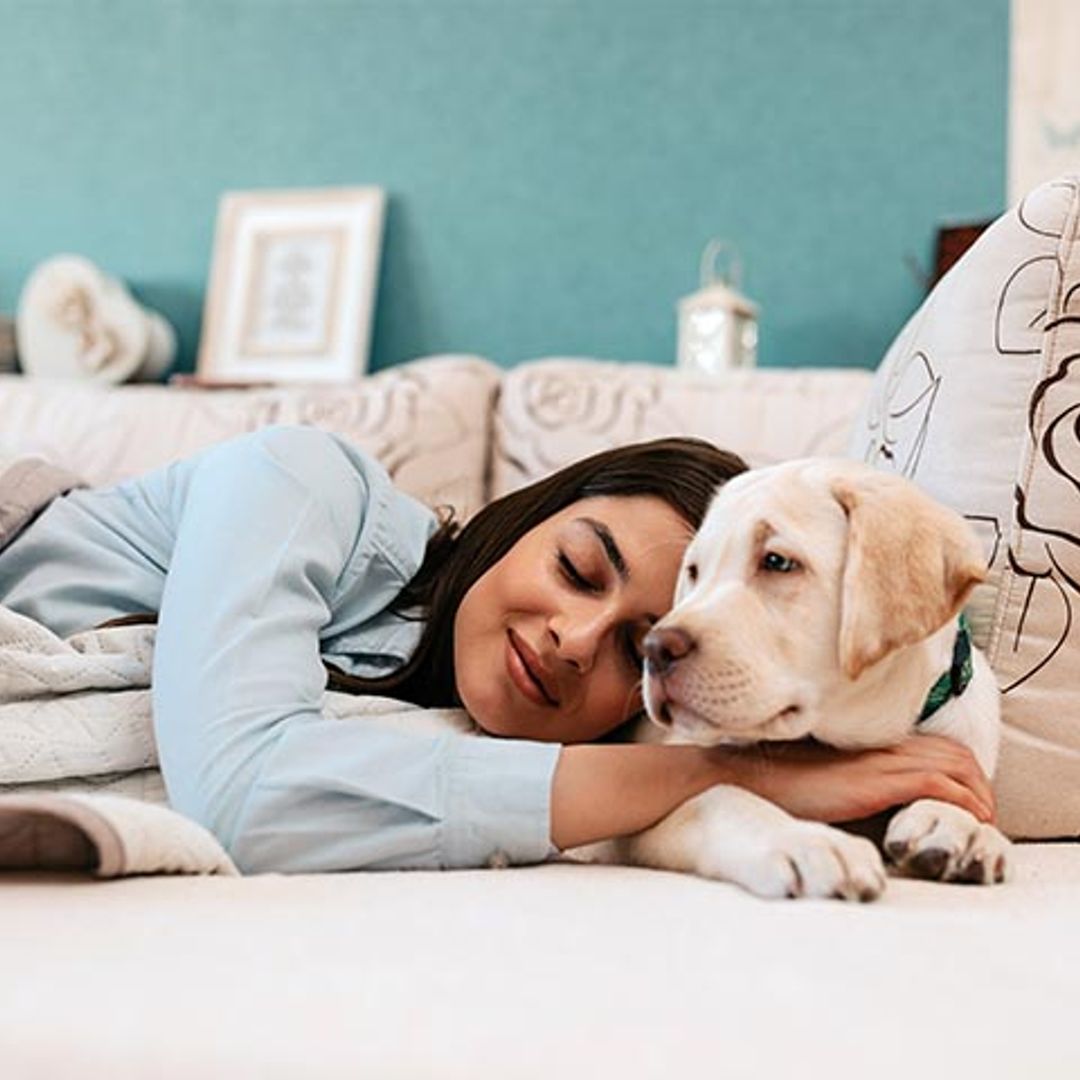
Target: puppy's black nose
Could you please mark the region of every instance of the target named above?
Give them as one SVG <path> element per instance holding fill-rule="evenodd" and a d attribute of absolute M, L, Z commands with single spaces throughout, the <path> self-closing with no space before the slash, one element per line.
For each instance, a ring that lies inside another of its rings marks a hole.
<path fill-rule="evenodd" d="M 695 647 L 695 641 L 688 633 L 677 627 L 655 628 L 647 634 L 643 642 L 643 648 L 648 666 L 659 675 L 666 674 L 676 662 L 691 653 Z"/>

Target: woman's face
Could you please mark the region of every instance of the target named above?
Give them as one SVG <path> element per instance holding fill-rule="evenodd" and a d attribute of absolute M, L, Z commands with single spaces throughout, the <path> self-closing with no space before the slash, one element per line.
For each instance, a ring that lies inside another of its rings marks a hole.
<path fill-rule="evenodd" d="M 482 728 L 492 735 L 567 743 L 591 741 L 613 729 L 641 707 L 641 642 L 651 625 L 670 609 L 681 559 L 692 530 L 669 504 L 653 496 L 607 496 L 579 500 L 526 534 L 470 588 L 457 611 L 454 624 L 454 666 L 458 692 L 467 711 Z"/>

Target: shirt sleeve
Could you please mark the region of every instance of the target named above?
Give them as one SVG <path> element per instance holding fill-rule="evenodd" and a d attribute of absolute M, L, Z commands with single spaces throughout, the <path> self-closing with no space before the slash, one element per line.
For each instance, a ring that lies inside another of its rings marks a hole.
<path fill-rule="evenodd" d="M 321 712 L 326 678 L 320 655 L 319 632 L 331 619 L 331 598 L 346 566 L 356 573 L 354 550 L 368 514 L 379 512 L 378 490 L 391 482 L 372 459 L 362 468 L 331 436 L 313 429 L 278 427 L 225 443 L 205 453 L 187 482 L 160 610 L 153 671 L 155 730 L 163 775 L 172 806 L 211 829 L 243 872 L 307 872 L 360 869 L 453 868 L 542 861 L 556 851 L 550 840 L 550 793 L 560 744 L 395 730 L 383 724 L 329 718 Z"/>

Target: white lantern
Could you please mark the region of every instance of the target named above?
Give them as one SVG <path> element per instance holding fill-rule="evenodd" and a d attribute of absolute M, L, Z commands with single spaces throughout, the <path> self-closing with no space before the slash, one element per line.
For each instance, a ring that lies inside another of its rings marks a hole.
<path fill-rule="evenodd" d="M 739 292 L 741 266 L 737 253 L 731 244 L 715 238 L 705 248 L 701 261 L 699 290 L 678 301 L 678 367 L 689 371 L 712 374 L 756 365 L 758 331 L 757 316 L 759 308 Z M 727 274 L 719 273 L 716 266 L 717 258 L 723 251 L 730 255 Z"/>

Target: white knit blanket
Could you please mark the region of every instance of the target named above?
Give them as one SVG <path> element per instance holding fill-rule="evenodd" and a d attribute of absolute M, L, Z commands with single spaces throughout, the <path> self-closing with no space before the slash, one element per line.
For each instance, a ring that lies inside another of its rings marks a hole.
<path fill-rule="evenodd" d="M 223 848 L 205 828 L 170 808 L 159 771 L 152 724 L 150 684 L 155 626 L 122 626 L 83 632 L 61 639 L 44 626 L 0 605 L 0 868 L 87 868 L 101 877 L 156 873 L 239 873 Z M 476 732 L 462 711 L 422 709 L 392 700 L 327 692 L 323 712 L 337 719 L 387 723 L 422 730 Z"/>

